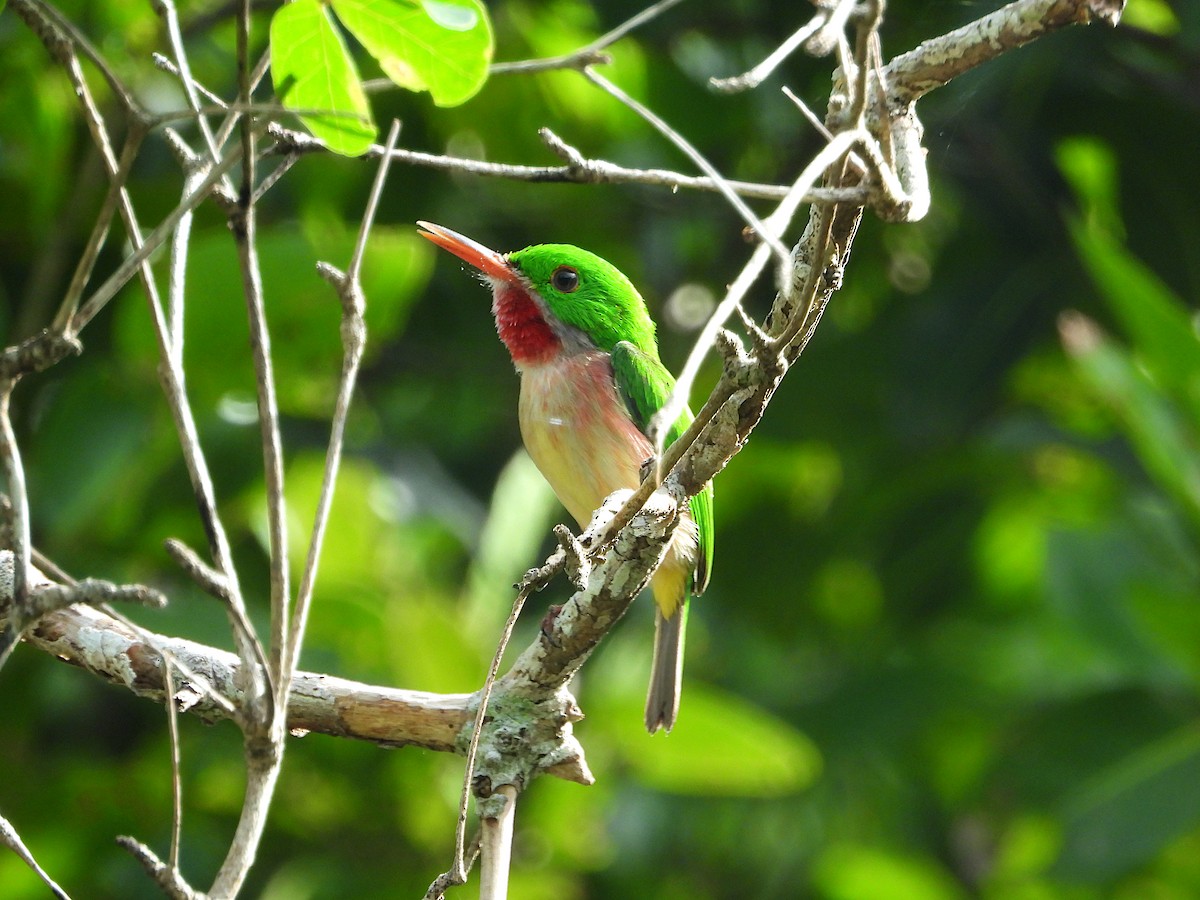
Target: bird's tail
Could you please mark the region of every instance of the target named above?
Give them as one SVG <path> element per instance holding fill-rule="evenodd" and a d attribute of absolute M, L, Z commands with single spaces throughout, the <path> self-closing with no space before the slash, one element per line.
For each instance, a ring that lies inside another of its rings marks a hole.
<path fill-rule="evenodd" d="M 646 728 L 652 734 L 662 727 L 669 733 L 675 723 L 679 708 L 684 650 L 684 640 L 688 606 L 686 600 L 669 616 L 665 616 L 657 604 L 654 650 L 645 715 Z"/>

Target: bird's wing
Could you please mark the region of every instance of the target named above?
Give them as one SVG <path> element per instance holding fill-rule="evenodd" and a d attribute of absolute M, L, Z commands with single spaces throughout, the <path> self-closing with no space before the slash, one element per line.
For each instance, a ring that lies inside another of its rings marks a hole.
<path fill-rule="evenodd" d="M 675 385 L 673 377 L 657 358 L 646 353 L 627 341 L 620 341 L 614 347 L 611 354 L 614 379 L 617 390 L 634 422 L 643 433 L 647 432 L 651 419 L 667 401 Z M 691 591 L 698 597 L 707 586 L 711 572 L 714 540 L 713 509 L 713 489 L 710 481 L 702 491 L 690 499 L 690 511 L 697 527 L 699 548 Z M 687 407 L 667 432 L 666 447 L 677 440 L 694 418 Z"/>

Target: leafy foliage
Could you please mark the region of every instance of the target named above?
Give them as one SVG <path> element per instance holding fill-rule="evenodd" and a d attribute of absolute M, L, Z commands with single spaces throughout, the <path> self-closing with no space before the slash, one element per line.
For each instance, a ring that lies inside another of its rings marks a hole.
<path fill-rule="evenodd" d="M 477 93 L 485 81 L 492 52 L 492 30 L 486 9 L 479 0 L 334 0 L 329 5 L 343 26 L 361 42 L 393 84 L 414 91 L 428 91 L 439 107 L 457 106 Z M 330 16 L 329 8 L 318 0 L 295 0 L 279 8 L 272 18 L 270 32 L 273 82 L 286 108 L 300 111 L 303 123 L 333 151 L 354 157 L 365 151 L 378 136 L 357 69 Z"/>
<path fill-rule="evenodd" d="M 302 117 L 308 127 L 334 151 L 348 155 L 358 155 L 367 149 L 377 133 L 355 65 L 342 39 L 335 29 L 326 6 L 317 0 L 294 0 L 277 11 L 271 22 L 272 74 L 277 93 L 288 108 L 330 111 L 310 113 Z"/>

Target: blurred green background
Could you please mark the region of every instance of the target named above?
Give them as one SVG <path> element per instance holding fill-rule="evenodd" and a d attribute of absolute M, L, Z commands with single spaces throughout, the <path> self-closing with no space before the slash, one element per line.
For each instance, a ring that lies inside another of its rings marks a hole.
<path fill-rule="evenodd" d="M 681 722 L 670 736 L 647 737 L 640 724 L 652 624 L 643 603 L 602 646 L 575 685 L 588 717 L 577 729 L 599 783 L 588 788 L 542 778 L 520 800 L 512 892 L 515 898 L 819 898 L 823 900 L 1186 898 L 1200 896 L 1200 359 L 1194 320 L 1200 273 L 1200 6 L 1187 0 L 1131 0 L 1125 26 L 1063 32 L 972 73 L 922 102 L 935 204 L 926 221 L 906 227 L 865 221 L 841 292 L 750 443 L 717 482 L 718 553 L 711 589 L 693 609 Z M 679 368 L 705 315 L 746 258 L 740 223 L 716 196 L 643 187 L 519 184 L 394 166 L 365 265 L 371 335 L 303 664 L 306 668 L 416 690 L 471 691 L 480 683 L 517 575 L 545 554 L 549 525 L 566 518 L 519 449 L 516 376 L 494 333 L 484 289 L 415 235 L 414 219 L 440 222 L 503 250 L 551 240 L 577 243 L 610 258 L 642 287 L 660 324 L 664 361 Z M 131 287 L 83 335 L 87 353 L 19 386 L 16 400 L 38 546 L 73 574 L 154 583 L 173 598 L 166 612 L 136 614 L 147 627 L 228 646 L 224 615 L 172 568 L 160 545 L 170 535 L 204 546 L 161 392 L 143 296 Z M 77 897 L 158 897 L 112 837 L 129 832 L 165 853 L 171 812 L 164 712 L 26 648 L 0 674 L 0 807 L 52 875 Z M 272 898 L 417 897 L 450 859 L 461 759 L 311 736 L 291 742 L 270 828 L 245 896 Z M 714 96 L 704 80 L 751 67 L 802 21 L 804 5 L 741 0 L 685 4 L 616 46 L 607 75 L 679 128 L 728 175 L 787 183 L 820 142 L 777 88 L 786 83 L 821 110 L 830 84 L 827 63 L 797 58 L 751 95 Z M 49 322 L 103 196 L 104 178 L 66 80 L 11 10 L 0 14 L 0 336 L 11 344 Z M 283 412 L 296 560 L 311 520 L 340 358 L 337 302 L 312 263 L 345 265 L 375 166 L 315 155 L 302 159 L 262 204 L 260 245 Z M 189 387 L 248 595 L 261 622 L 267 588 L 259 449 L 236 257 L 222 217 L 207 208 L 198 216 L 191 260 L 186 354 Z M 686 161 L 641 122 L 570 72 L 497 76 L 466 106 L 440 111 L 425 96 L 393 92 L 373 98 L 378 122 L 401 117 L 403 147 L 511 162 L 553 164 L 535 129 L 547 125 L 590 157 L 687 171 Z M 184 874 L 202 888 L 220 864 L 240 806 L 243 768 L 236 729 L 183 721 Z M 494 2 L 498 60 L 557 54 L 585 43 L 640 9 L 638 1 Z M 59 5 L 157 109 L 180 105 L 176 84 L 147 61 L 163 43 L 149 4 L 70 0 Z M 197 77 L 228 95 L 234 33 L 221 3 L 197 2 L 181 8 Z M 892 54 L 992 10 L 992 4 L 915 0 L 890 5 L 883 49 Z M 159 140 L 139 159 L 132 193 L 146 225 L 177 203 L 181 176 Z M 11 853 L 0 852 L 0 898 L 43 897 L 46 891 Z M 567 587 L 557 582 L 529 608 L 518 647 Z M 750 305 L 761 316 L 772 298 L 762 284 Z M 121 255 L 114 242 L 100 262 L 106 273 Z"/>

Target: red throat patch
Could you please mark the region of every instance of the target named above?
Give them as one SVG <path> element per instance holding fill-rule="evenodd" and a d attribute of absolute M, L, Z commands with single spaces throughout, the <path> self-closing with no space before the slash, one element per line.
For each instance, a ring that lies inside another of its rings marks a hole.
<path fill-rule="evenodd" d="M 493 309 L 499 335 L 509 351 L 515 363 L 519 365 L 542 363 L 556 355 L 561 348 L 561 341 L 547 322 L 535 302 L 523 288 L 517 285 L 503 284 L 498 289 L 493 301 Z"/>

